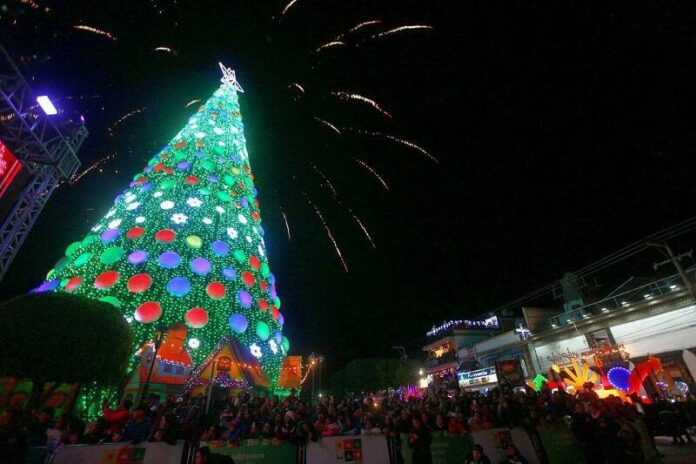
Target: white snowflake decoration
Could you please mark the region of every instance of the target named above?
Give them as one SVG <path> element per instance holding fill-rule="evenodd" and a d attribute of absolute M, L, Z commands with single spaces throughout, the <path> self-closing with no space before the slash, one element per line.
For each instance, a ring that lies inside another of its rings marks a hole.
<path fill-rule="evenodd" d="M 271 339 L 269 342 L 269 345 L 271 350 L 273 354 L 277 354 L 278 352 L 278 346 L 275 340 Z"/>
<path fill-rule="evenodd" d="M 247 242 L 251 244 L 252 243 L 252 239 L 251 237 L 247 235 L 245 238 Z"/>
<path fill-rule="evenodd" d="M 260 347 L 255 343 L 254 343 L 249 346 L 251 354 L 257 358 L 261 358 L 262 356 L 262 352 Z"/>
<path fill-rule="evenodd" d="M 220 214 L 221 214 L 225 213 L 225 209 L 220 206 L 216 206 L 215 210 Z"/>
<path fill-rule="evenodd" d="M 242 224 L 247 224 L 247 219 L 241 214 L 239 214 L 238 217 L 239 222 Z"/>
<path fill-rule="evenodd" d="M 188 218 L 185 214 L 179 213 L 175 213 L 177 214 L 172 215 L 171 220 L 176 224 L 185 224 Z"/>
<path fill-rule="evenodd" d="M 108 224 L 108 228 L 113 229 L 118 227 L 122 222 L 122 220 L 120 219 L 115 219 Z"/>
<path fill-rule="evenodd" d="M 137 209 L 140 205 L 140 203 L 138 202 L 133 202 L 135 203 L 131 203 L 126 206 L 126 209 L 130 211 Z"/>
<path fill-rule="evenodd" d="M 187 204 L 192 207 L 196 207 L 197 208 L 201 206 L 202 205 L 202 201 L 200 199 L 196 198 L 188 198 L 187 200 Z"/>
<path fill-rule="evenodd" d="M 139 217 L 136 217 L 135 221 L 137 224 L 141 224 L 145 222 L 145 217 L 141 216 L 137 216 Z"/>
<path fill-rule="evenodd" d="M 173 208 L 175 203 L 169 200 L 164 200 L 160 205 L 161 208 L 165 210 L 168 210 Z"/>
<path fill-rule="evenodd" d="M 156 198 L 158 198 L 162 196 L 163 194 L 163 192 L 159 191 L 157 191 L 152 195 Z"/>
<path fill-rule="evenodd" d="M 227 233 L 230 238 L 234 240 L 238 237 L 238 233 L 234 228 L 230 227 L 227 228 Z"/>
<path fill-rule="evenodd" d="M 202 220 L 203 223 L 207 225 L 208 225 L 212 224 L 213 220 L 207 217 L 204 217 Z"/>

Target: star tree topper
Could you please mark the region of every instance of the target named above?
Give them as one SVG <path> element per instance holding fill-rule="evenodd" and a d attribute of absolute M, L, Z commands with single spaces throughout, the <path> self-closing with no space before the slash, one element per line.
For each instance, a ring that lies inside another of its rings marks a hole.
<path fill-rule="evenodd" d="M 239 92 L 244 93 L 244 91 L 241 86 L 238 82 L 236 78 L 235 71 L 232 69 L 225 66 L 220 62 L 219 63 L 220 68 L 223 74 L 221 81 L 224 84 L 226 84 L 234 89 Z"/>

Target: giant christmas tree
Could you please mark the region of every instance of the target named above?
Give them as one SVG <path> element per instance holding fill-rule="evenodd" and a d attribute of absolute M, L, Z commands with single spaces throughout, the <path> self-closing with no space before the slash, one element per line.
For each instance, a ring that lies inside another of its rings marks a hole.
<path fill-rule="evenodd" d="M 216 346 L 223 336 L 232 335 L 257 358 L 274 385 L 277 381 L 282 357 L 289 349 L 288 339 L 282 335 L 283 318 L 275 288 L 275 279 L 268 266 L 257 195 L 249 162 L 238 98 L 241 89 L 232 71 L 221 66 L 224 74 L 221 86 L 188 122 L 186 126 L 136 175 L 128 188 L 115 198 L 114 205 L 86 236 L 68 246 L 63 257 L 47 275 L 47 280 L 34 291 L 59 291 L 79 294 L 111 304 L 121 309 L 132 326 L 137 347 L 154 336 L 159 327 L 185 322 L 188 326 L 188 345 L 195 363 L 200 363 Z"/>

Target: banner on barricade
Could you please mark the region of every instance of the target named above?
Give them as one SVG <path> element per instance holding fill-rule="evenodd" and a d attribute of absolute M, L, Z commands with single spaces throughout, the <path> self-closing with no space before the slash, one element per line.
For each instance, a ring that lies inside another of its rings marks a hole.
<path fill-rule="evenodd" d="M 477 431 L 467 435 L 452 435 L 445 433 L 433 433 L 431 448 L 432 464 L 452 464 L 462 462 L 464 458 L 471 453 L 474 444 L 481 445 L 486 455 L 495 463 L 504 459 L 507 445 L 511 443 L 517 447 L 521 455 L 526 458 L 529 464 L 539 464 L 541 460 L 537 453 L 527 432 L 523 428 L 517 427 L 512 429 L 508 428 L 497 428 Z M 405 464 L 412 464 L 412 453 L 407 444 L 407 437 L 402 434 L 402 454 Z"/>
<path fill-rule="evenodd" d="M 308 442 L 306 449 L 306 462 L 313 464 L 343 464 L 347 463 L 360 464 L 379 464 L 390 463 L 386 437 L 382 435 L 378 436 L 346 436 L 324 437 L 317 442 Z"/>
<path fill-rule="evenodd" d="M 52 463 L 57 464 L 144 464 L 177 463 L 181 462 L 184 445 L 184 441 L 179 441 L 175 446 L 164 443 L 144 443 L 137 445 L 114 443 L 95 445 L 82 445 L 66 446 L 58 449 L 55 454 Z"/>
<path fill-rule="evenodd" d="M 565 424 L 558 424 L 538 428 L 538 432 L 548 458 L 549 462 L 561 464 L 580 464 L 585 462 L 584 452 L 582 447 Z"/>
<path fill-rule="evenodd" d="M 248 440 L 243 440 L 241 446 L 214 446 L 214 443 L 207 444 L 212 454 L 218 454 L 232 457 L 236 463 L 253 464 L 296 464 L 297 446 L 285 443 L 275 443 L 271 440 L 261 439 L 250 439 Z M 206 446 L 202 442 L 200 446 Z"/>
<path fill-rule="evenodd" d="M 471 435 L 455 435 L 439 432 L 434 432 L 432 436 L 431 451 L 432 460 L 433 464 L 458 464 L 463 462 L 463 458 L 471 452 L 473 448 L 473 443 Z M 407 435 L 402 435 L 402 453 L 404 460 L 404 464 L 413 464 L 412 450 L 408 446 Z"/>

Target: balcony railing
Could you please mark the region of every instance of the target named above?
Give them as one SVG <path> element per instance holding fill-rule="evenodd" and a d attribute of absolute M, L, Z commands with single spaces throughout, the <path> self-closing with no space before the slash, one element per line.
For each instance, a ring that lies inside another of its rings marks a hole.
<path fill-rule="evenodd" d="M 618 311 L 665 296 L 684 290 L 684 282 L 679 274 L 675 274 L 626 291 L 621 293 L 553 317 L 548 320 L 549 329 L 552 329 L 585 321 L 596 315 L 603 315 Z M 696 272 L 696 266 L 687 270 L 686 273 L 690 281 L 694 283 Z"/>

